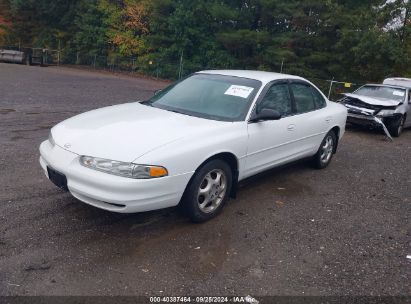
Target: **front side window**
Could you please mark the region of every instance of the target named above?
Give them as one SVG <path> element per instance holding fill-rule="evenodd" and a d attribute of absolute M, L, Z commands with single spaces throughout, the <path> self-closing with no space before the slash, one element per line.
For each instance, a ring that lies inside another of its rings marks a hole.
<path fill-rule="evenodd" d="M 154 96 L 144 104 L 158 108 L 183 114 L 193 116 L 209 119 L 227 121 L 240 121 L 245 119 L 251 104 L 262 84 L 260 81 L 245 78 L 221 75 L 207 74 L 195 74 L 187 78 L 170 86 Z"/>
<path fill-rule="evenodd" d="M 283 117 L 290 115 L 292 112 L 292 103 L 287 83 L 282 84 L 276 84 L 272 85 L 264 97 L 260 102 L 257 107 L 257 114 L 263 109 L 269 109 L 278 111 Z"/>
<path fill-rule="evenodd" d="M 296 107 L 297 114 L 298 113 L 304 113 L 316 110 L 316 105 L 314 99 L 312 88 L 310 85 L 306 84 L 297 83 L 293 83 L 290 85 L 294 96 Z"/>

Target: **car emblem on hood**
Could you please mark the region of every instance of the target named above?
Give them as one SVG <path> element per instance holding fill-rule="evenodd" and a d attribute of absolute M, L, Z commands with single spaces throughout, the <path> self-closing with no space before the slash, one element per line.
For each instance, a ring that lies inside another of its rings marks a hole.
<path fill-rule="evenodd" d="M 71 148 L 72 145 L 70 143 L 66 143 L 64 146 L 64 148 L 68 149 Z"/>

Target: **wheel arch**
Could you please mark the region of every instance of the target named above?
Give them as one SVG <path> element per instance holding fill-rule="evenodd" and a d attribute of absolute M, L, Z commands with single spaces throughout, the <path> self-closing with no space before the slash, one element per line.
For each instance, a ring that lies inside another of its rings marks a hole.
<path fill-rule="evenodd" d="M 334 155 L 337 151 L 338 145 L 339 145 L 340 135 L 341 130 L 339 126 L 334 126 L 330 131 L 330 132 L 334 132 L 334 133 L 336 136 L 336 144 L 334 148 Z"/>
<path fill-rule="evenodd" d="M 236 196 L 238 186 L 239 166 L 239 161 L 237 157 L 234 153 L 230 152 L 220 152 L 210 156 L 206 159 L 196 168 L 195 172 L 187 185 L 186 189 L 188 188 L 198 170 L 207 163 L 212 160 L 219 159 L 224 161 L 230 166 L 232 173 L 232 183 L 231 188 L 230 197 L 235 198 Z"/>

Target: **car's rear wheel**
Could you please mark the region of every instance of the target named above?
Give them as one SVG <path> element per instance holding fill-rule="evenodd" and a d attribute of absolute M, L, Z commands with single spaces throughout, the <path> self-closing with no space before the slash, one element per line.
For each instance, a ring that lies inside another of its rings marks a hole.
<path fill-rule="evenodd" d="M 404 115 L 400 115 L 402 116 L 400 117 L 393 122 L 388 126 L 388 129 L 391 135 L 395 137 L 399 137 L 401 134 L 403 130 L 405 122 L 405 117 Z"/>
<path fill-rule="evenodd" d="M 322 142 L 320 147 L 316 154 L 313 158 L 313 163 L 315 167 L 319 169 L 323 169 L 327 167 L 330 163 L 334 154 L 337 142 L 337 137 L 334 131 L 330 131 L 325 137 Z"/>
<path fill-rule="evenodd" d="M 227 163 L 219 159 L 215 159 L 208 162 L 198 169 L 187 188 L 183 198 L 183 206 L 188 215 L 193 222 L 204 222 L 216 216 L 221 210 L 228 199 L 230 194 L 232 182 L 232 173 L 231 169 Z"/>

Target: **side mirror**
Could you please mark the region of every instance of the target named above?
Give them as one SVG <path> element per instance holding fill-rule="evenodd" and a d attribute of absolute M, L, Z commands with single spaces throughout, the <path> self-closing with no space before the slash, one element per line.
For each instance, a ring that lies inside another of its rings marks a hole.
<path fill-rule="evenodd" d="M 270 121 L 277 120 L 281 119 L 282 116 L 278 111 L 270 109 L 262 109 L 258 114 L 254 113 L 251 118 L 250 121 L 251 122 Z"/>

